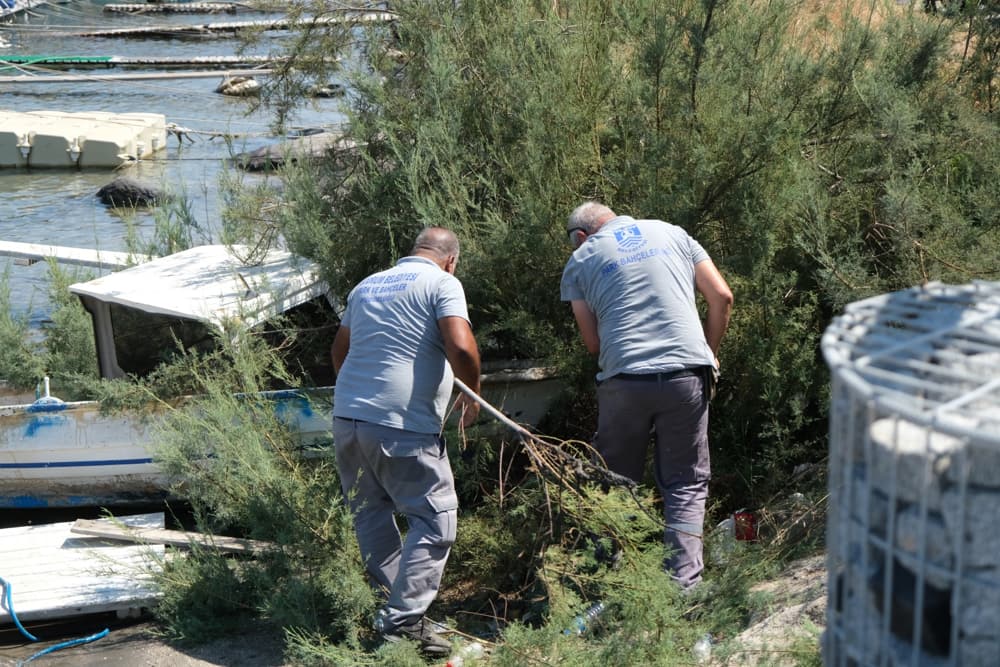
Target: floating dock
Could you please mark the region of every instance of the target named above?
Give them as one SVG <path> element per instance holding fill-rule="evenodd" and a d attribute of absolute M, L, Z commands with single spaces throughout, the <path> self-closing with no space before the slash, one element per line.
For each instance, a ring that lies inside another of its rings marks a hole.
<path fill-rule="evenodd" d="M 304 27 L 343 25 L 349 26 L 391 22 L 397 19 L 396 14 L 389 12 L 367 12 L 342 16 L 320 16 L 302 17 L 296 20 L 286 18 L 271 20 L 218 22 L 184 25 L 166 25 L 79 31 L 60 30 L 56 29 L 45 31 L 46 37 L 126 38 L 132 37 L 149 38 L 158 37 L 169 38 L 192 37 L 207 37 L 222 33 L 236 34 L 245 31 L 277 31 L 292 30 Z"/>
<path fill-rule="evenodd" d="M 85 69 L 138 68 L 181 69 L 228 69 L 236 67 L 254 67 L 282 62 L 287 59 L 282 57 L 243 55 L 245 56 L 157 56 L 135 57 L 112 56 L 20 55 L 1 55 L 0 60 L 0 72 L 11 70 L 22 72 L 29 67 Z"/>
<path fill-rule="evenodd" d="M 180 3 L 158 2 L 156 3 L 136 3 L 108 4 L 104 6 L 103 11 L 110 13 L 141 14 L 160 13 L 225 13 L 232 14 L 244 12 L 258 12 L 263 13 L 287 10 L 287 6 L 252 4 L 237 2 L 184 2 Z"/>
<path fill-rule="evenodd" d="M 140 609 L 153 606 L 160 598 L 151 573 L 163 563 L 164 545 L 124 543 L 106 538 L 81 536 L 72 532 L 73 521 L 0 529 L 0 576 L 10 587 L 10 607 L 0 604 L 0 625 L 13 622 L 11 611 L 24 622 L 114 611 L 124 618 Z M 139 529 L 164 528 L 164 513 L 158 513 L 120 517 L 121 524 Z"/>
<path fill-rule="evenodd" d="M 7 84 L 37 84 L 74 83 L 78 84 L 99 83 L 111 81 L 136 81 L 211 78 L 221 78 L 225 80 L 234 77 L 249 77 L 271 75 L 272 69 L 260 68 L 217 71 L 181 71 L 159 72 L 137 72 L 118 74 L 37 74 L 14 76 L 0 76 L 0 85 Z"/>
<path fill-rule="evenodd" d="M 149 157 L 166 146 L 166 120 L 163 114 L 137 113 L 32 111 L 26 112 L 0 111 L 0 168 L 20 167 L 43 168 L 114 168 L 131 161 Z"/>

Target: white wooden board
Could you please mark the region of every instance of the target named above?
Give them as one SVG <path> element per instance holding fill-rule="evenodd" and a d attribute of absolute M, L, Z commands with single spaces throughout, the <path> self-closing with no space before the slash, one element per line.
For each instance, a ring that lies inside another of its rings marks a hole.
<path fill-rule="evenodd" d="M 94 249 L 5 241 L 0 241 L 0 256 L 12 257 L 19 262 L 29 265 L 36 262 L 52 258 L 61 263 L 94 268 L 111 269 L 122 269 L 127 267 L 131 261 L 135 263 L 140 263 L 150 259 L 143 256 L 134 256 L 127 252 L 115 251 L 99 251 Z"/>
<path fill-rule="evenodd" d="M 66 522 L 0 529 L 0 577 L 9 584 L 13 611 L 22 622 L 112 611 L 123 612 L 155 604 L 158 595 L 153 585 L 151 572 L 159 566 L 164 556 L 164 546 L 128 544 L 97 537 L 83 537 L 70 533 L 74 522 Z M 164 528 L 164 514 L 160 512 L 118 518 L 122 523 L 143 528 Z M 13 623 L 11 611 L 4 602 L 0 601 L 0 624 Z"/>

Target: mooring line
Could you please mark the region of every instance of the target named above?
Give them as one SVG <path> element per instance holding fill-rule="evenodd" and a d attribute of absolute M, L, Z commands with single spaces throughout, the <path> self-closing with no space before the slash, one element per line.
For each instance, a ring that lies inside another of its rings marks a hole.
<path fill-rule="evenodd" d="M 84 637 L 64 642 L 51 646 L 36 653 L 24 660 L 16 662 L 18 667 L 28 663 L 37 658 L 55 651 L 74 646 L 95 641 L 108 635 L 110 630 L 106 627 L 103 631 Z M 4 590 L 0 599 L 1 606 L 8 610 L 15 625 L 24 637 L 35 643 L 40 640 L 29 632 L 21 623 L 14 609 L 12 601 L 11 584 L 0 576 L 0 586 Z"/>

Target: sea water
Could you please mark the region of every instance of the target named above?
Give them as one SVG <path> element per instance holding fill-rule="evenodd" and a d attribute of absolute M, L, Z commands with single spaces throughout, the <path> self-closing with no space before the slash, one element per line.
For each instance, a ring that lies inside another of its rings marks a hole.
<path fill-rule="evenodd" d="M 0 240 L 124 251 L 130 224 L 141 236 L 150 237 L 154 224 L 153 211 L 139 211 L 126 216 L 101 204 L 95 192 L 121 174 L 153 182 L 171 193 L 186 196 L 206 242 L 218 241 L 221 202 L 218 183 L 232 155 L 280 142 L 287 137 L 274 129 L 272 116 L 266 111 L 249 112 L 249 100 L 223 96 L 213 91 L 224 76 L 220 70 L 218 78 L 60 83 L 0 84 L 0 109 L 15 111 L 52 110 L 70 112 L 90 111 L 162 113 L 168 122 L 206 134 L 189 134 L 193 142 L 168 136 L 167 147 L 153 157 L 117 170 L 0 169 Z M 133 16 L 103 12 L 103 2 L 73 0 L 40 8 L 0 26 L 0 61 L 7 55 L 118 56 L 128 57 L 205 56 L 236 55 L 240 43 L 229 35 L 197 39 L 60 37 L 48 34 L 56 30 L 88 30 L 145 25 L 260 20 L 277 16 L 259 13 L 198 15 L 157 14 Z M 39 325 L 50 310 L 48 295 L 48 270 L 45 263 L 24 267 L 0 256 L 0 274 L 8 270 L 13 311 Z M 291 118 L 284 131 L 311 128 L 335 129 L 344 122 L 339 99 L 308 100 Z M 80 75 L 158 70 L 116 69 L 62 70 L 58 73 Z M 289 34 L 274 31 L 254 53 L 263 54 L 277 50 L 274 41 Z M 82 279 L 96 276 L 96 269 L 65 268 Z M 210 136 L 213 132 L 236 135 L 230 141 Z M 0 75 L 37 72 L 4 69 Z M 247 179 L 261 179 L 267 176 L 245 175 Z"/>

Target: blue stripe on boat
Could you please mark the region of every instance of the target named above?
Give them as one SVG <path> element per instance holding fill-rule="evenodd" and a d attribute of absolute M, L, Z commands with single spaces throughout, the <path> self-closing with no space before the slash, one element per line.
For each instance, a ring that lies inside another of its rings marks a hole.
<path fill-rule="evenodd" d="M 0 469 L 55 468 L 89 467 L 102 466 L 125 465 L 131 465 L 152 463 L 153 458 L 140 458 L 136 459 L 106 460 L 82 461 L 50 462 L 24 463 L 0 463 Z"/>

